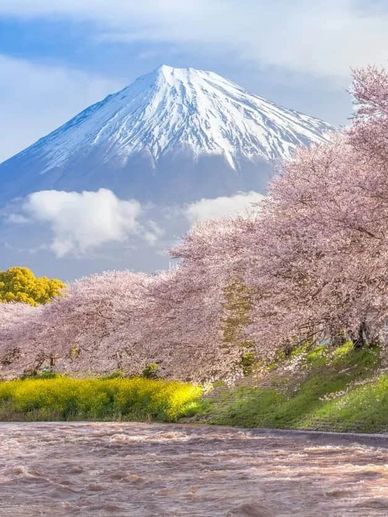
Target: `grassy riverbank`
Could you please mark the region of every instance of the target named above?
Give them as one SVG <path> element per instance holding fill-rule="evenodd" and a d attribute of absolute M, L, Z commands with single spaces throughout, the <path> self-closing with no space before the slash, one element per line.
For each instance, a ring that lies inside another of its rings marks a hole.
<path fill-rule="evenodd" d="M 304 349 L 296 350 L 292 355 L 264 368 L 247 382 L 231 389 L 220 386 L 204 400 L 199 417 L 201 421 L 213 424 L 254 427 L 325 430 L 329 431 L 388 432 L 388 373 L 381 370 L 379 352 L 378 348 L 370 348 L 355 350 L 350 342 L 341 347 L 332 351 L 324 346 L 308 350 Z"/>
<path fill-rule="evenodd" d="M 323 430 L 332 431 L 388 432 L 388 373 L 381 368 L 380 352 L 378 348 L 354 349 L 350 342 L 334 350 L 323 346 L 310 348 L 304 347 L 294 350 L 288 357 L 280 356 L 271 364 L 257 366 L 256 371 L 231 388 L 218 383 L 213 390 L 203 396 L 201 388 L 187 383 L 155 379 L 135 378 L 76 379 L 67 377 L 37 378 L 0 382 L 0 421 L 67 420 L 179 421 L 248 427 L 256 427 Z"/>

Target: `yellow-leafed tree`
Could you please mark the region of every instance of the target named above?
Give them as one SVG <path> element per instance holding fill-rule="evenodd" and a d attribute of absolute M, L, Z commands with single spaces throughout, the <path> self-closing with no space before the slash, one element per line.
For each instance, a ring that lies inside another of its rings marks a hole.
<path fill-rule="evenodd" d="M 52 279 L 45 277 L 36 277 L 30 269 L 25 267 L 12 267 L 5 271 L 0 271 L 0 303 L 13 302 L 20 302 L 29 304 L 34 306 L 47 303 L 60 294 L 65 285 L 60 279 Z"/>

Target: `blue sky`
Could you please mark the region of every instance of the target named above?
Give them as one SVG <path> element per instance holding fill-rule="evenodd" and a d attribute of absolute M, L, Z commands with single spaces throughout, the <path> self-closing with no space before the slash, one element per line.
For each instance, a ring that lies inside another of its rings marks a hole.
<path fill-rule="evenodd" d="M 141 0 L 0 0 L 0 160 L 5 159 L 45 134 L 88 105 L 163 63 L 181 67 L 189 66 L 213 70 L 237 82 L 248 89 L 281 104 L 322 118 L 334 124 L 344 124 L 351 113 L 351 104 L 345 90 L 350 84 L 350 67 L 388 63 L 388 2 L 377 0 L 271 0 Z"/>

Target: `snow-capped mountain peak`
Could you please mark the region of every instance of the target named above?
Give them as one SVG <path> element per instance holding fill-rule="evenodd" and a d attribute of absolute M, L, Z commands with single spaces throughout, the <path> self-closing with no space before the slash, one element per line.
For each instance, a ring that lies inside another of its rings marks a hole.
<path fill-rule="evenodd" d="M 123 162 L 133 153 L 148 152 L 156 162 L 164 155 L 186 149 L 196 157 L 205 154 L 223 155 L 232 168 L 238 168 L 238 158 L 254 159 L 258 157 L 268 160 L 289 157 L 297 146 L 322 141 L 330 127 L 319 120 L 275 105 L 258 96 L 250 94 L 234 83 L 227 80 L 215 73 L 191 68 L 176 68 L 163 65 L 154 71 L 141 77 L 129 86 L 87 109 L 56 131 L 37 143 L 49 159 L 46 169 L 59 166 L 74 153 L 82 149 L 92 148 L 103 144 L 106 151 L 104 160 L 109 161 L 114 156 L 119 156 Z"/>
<path fill-rule="evenodd" d="M 297 146 L 323 142 L 330 126 L 316 119 L 276 105 L 247 91 L 215 73 L 191 68 L 175 68 L 163 65 L 120 91 L 89 107 L 62 126 L 20 153 L 0 164 L 0 249 L 6 262 L 23 264 L 27 258 L 39 268 L 42 263 L 59 269 L 65 276 L 88 273 L 97 268 L 111 268 L 158 269 L 166 265 L 162 251 L 186 231 L 193 221 L 227 210 L 249 205 L 265 191 L 274 170 L 272 161 L 289 157 Z M 59 254 L 75 251 L 78 259 L 70 263 L 68 256 L 53 262 L 48 254 L 49 246 Z M 91 243 L 105 243 L 106 247 L 81 256 Z M 60 83 L 58 89 L 58 102 L 62 101 Z"/>
<path fill-rule="evenodd" d="M 164 65 L 139 78 L 122 90 L 89 107 L 62 126 L 17 155 L 0 165 L 0 201 L 41 189 L 92 190 L 104 187 L 142 199 L 169 197 L 172 190 L 185 198 L 233 193 L 240 190 L 264 190 L 271 161 L 290 157 L 297 146 L 323 142 L 331 126 L 317 119 L 279 106 L 256 95 L 249 93 L 239 86 L 215 73 L 191 68 L 176 68 Z"/>

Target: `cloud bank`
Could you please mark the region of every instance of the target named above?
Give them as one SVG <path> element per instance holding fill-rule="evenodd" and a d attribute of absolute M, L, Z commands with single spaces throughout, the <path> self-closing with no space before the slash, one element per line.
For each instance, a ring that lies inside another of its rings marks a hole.
<path fill-rule="evenodd" d="M 120 249 L 143 249 L 145 253 L 166 253 L 178 236 L 188 231 L 191 225 L 210 219 L 216 219 L 248 215 L 257 209 L 264 196 L 256 192 L 247 192 L 228 197 L 206 198 L 184 206 L 142 206 L 136 199 L 124 200 L 119 198 L 110 190 L 102 188 L 97 191 L 69 192 L 53 190 L 35 192 L 26 197 L 20 206 L 13 209 L 6 219 L 9 224 L 27 227 L 31 224 L 40 224 L 44 234 L 39 233 L 41 241 L 39 245 L 41 249 L 50 249 L 58 259 L 71 256 L 75 258 L 85 258 L 93 251 L 103 247 L 107 255 L 118 253 Z M 23 234 L 21 228 L 18 233 Z"/>
<path fill-rule="evenodd" d="M 333 76 L 348 79 L 350 67 L 361 66 L 369 63 L 386 64 L 388 43 L 388 8 L 385 2 L 377 0 L 366 2 L 355 0 L 298 0 L 291 2 L 287 0 L 211 0 L 164 0 L 160 2 L 153 0 L 109 0 L 79 0 L 33 0 L 2 0 L 0 4 L 0 16 L 69 18 L 74 21 L 86 21 L 94 23 L 99 40 L 122 42 L 144 41 L 160 41 L 217 48 L 222 48 L 224 53 L 233 52 L 253 65 L 282 67 L 291 70 L 321 76 Z"/>
<path fill-rule="evenodd" d="M 247 215 L 258 209 L 258 205 L 263 200 L 264 196 L 256 192 L 251 191 L 246 193 L 240 193 L 231 197 L 224 196 L 213 198 L 204 198 L 187 206 L 184 211 L 186 217 L 191 224 L 208 220 L 209 219 L 216 219 L 232 217 L 239 215 Z"/>
<path fill-rule="evenodd" d="M 137 234 L 140 229 L 138 218 L 141 213 L 141 207 L 138 201 L 132 200 L 126 201 L 118 199 L 110 190 L 102 189 L 95 192 L 82 192 L 42 191 L 31 194 L 23 205 L 23 211 L 25 215 L 34 221 L 48 223 L 53 236 L 50 247 L 57 257 L 62 257 L 72 254 L 83 254 L 104 244 L 113 241 L 120 242 L 125 241 L 129 235 Z"/>

